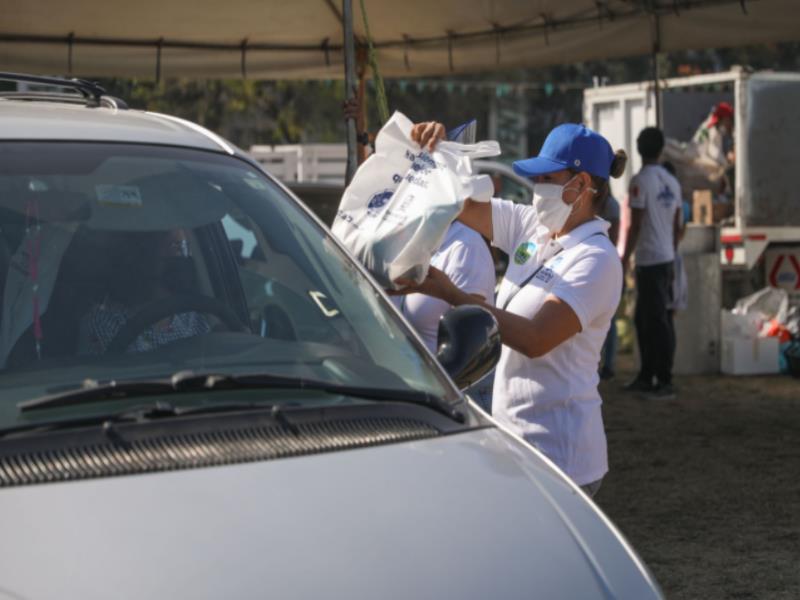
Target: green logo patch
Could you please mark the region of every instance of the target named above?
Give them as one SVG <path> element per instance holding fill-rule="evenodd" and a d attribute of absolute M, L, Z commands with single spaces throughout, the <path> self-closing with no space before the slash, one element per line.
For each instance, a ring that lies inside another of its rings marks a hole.
<path fill-rule="evenodd" d="M 518 246 L 514 254 L 514 262 L 518 265 L 523 265 L 534 255 L 537 247 L 535 243 L 531 242 L 524 242 Z"/>

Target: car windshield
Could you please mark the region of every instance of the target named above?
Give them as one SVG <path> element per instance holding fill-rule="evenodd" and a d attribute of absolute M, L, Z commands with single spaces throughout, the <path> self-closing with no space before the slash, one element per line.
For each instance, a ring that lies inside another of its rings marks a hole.
<path fill-rule="evenodd" d="M 163 378 L 180 371 L 230 374 L 267 373 L 357 387 L 429 393 L 450 404 L 460 397 L 383 297 L 319 224 L 277 185 L 242 159 L 208 152 L 147 145 L 7 142 L 0 144 L 0 364 L 0 428 L 15 426 L 25 419 L 16 406 L 19 402 L 80 387 L 86 383 Z"/>

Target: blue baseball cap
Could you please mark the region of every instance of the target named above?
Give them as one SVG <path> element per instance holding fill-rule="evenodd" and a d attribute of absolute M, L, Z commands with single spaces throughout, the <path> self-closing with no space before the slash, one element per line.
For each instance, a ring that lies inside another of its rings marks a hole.
<path fill-rule="evenodd" d="M 614 153 L 608 141 L 602 136 L 583 125 L 569 123 L 557 126 L 547 136 L 538 156 L 514 162 L 513 169 L 519 175 L 530 178 L 567 169 L 581 170 L 604 179 L 609 179 L 611 165 L 614 159 Z"/>

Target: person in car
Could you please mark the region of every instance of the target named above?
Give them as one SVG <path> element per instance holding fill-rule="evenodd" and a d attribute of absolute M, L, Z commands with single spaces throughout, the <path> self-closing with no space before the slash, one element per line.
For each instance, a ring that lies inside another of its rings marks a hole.
<path fill-rule="evenodd" d="M 194 286 L 194 266 L 186 234 L 182 229 L 172 231 L 122 235 L 124 241 L 117 264 L 116 277 L 103 301 L 94 305 L 81 321 L 79 332 L 79 354 L 103 354 L 123 327 L 136 313 L 138 309 L 150 302 L 168 298 L 174 295 L 191 293 Z M 178 340 L 208 333 L 212 328 L 204 316 L 194 311 L 171 315 L 147 327 L 127 348 L 127 352 L 144 352 Z"/>
<path fill-rule="evenodd" d="M 619 302 L 622 288 L 622 265 L 616 249 L 607 236 L 608 222 L 599 218 L 609 193 L 609 178 L 622 175 L 627 158 L 623 151 L 614 152 L 606 139 L 580 124 L 563 124 L 550 132 L 538 156 L 513 163 L 515 172 L 536 182 L 532 207 L 498 199 L 485 203 L 468 200 L 459 218 L 510 255 L 510 263 L 493 308 L 458 289 L 440 270 L 433 268 L 420 286 L 404 280 L 405 292 L 424 293 L 441 299 L 452 305 L 479 304 L 490 310 L 498 320 L 503 347 L 495 375 L 492 414 L 498 421 L 542 451 L 591 497 L 596 493 L 608 469 L 606 441 L 597 386 L 600 352 L 611 320 Z M 438 122 L 415 124 L 411 137 L 430 149 L 444 136 L 444 128 Z"/>

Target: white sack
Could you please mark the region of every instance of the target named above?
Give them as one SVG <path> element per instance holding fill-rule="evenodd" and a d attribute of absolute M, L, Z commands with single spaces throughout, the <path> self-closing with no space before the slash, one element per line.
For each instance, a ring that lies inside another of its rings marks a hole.
<path fill-rule="evenodd" d="M 687 309 L 689 300 L 688 279 L 684 263 L 684 259 L 680 253 L 676 253 L 674 264 L 674 276 L 672 286 L 672 301 L 670 305 L 671 310 L 682 311 Z"/>
<path fill-rule="evenodd" d="M 691 199 L 694 191 L 701 190 L 711 190 L 715 195 L 723 187 L 728 188 L 727 183 L 723 186 L 726 176 L 726 167 L 711 159 L 694 142 L 684 143 L 667 137 L 662 154 L 662 159 L 671 162 L 675 168 L 677 178 L 680 184 L 684 196 Z"/>
<path fill-rule="evenodd" d="M 385 288 L 397 288 L 393 282 L 399 278 L 407 278 L 419 283 L 426 277 L 432 255 L 441 244 L 448 227 L 461 211 L 465 198 L 488 201 L 494 192 L 490 176 L 473 174 L 471 159 L 500 155 L 499 143 L 493 141 L 469 144 L 441 141 L 432 153 L 423 150 L 409 137 L 414 124 L 400 112 L 395 113 L 376 136 L 376 152 L 362 164 L 344 194 L 331 230 Z"/>
<path fill-rule="evenodd" d="M 789 301 L 787 292 L 783 289 L 770 287 L 765 287 L 758 291 L 737 301 L 733 310 L 733 314 L 753 316 L 762 322 L 769 321 L 775 319 L 782 324 L 786 323 L 789 306 Z"/>

